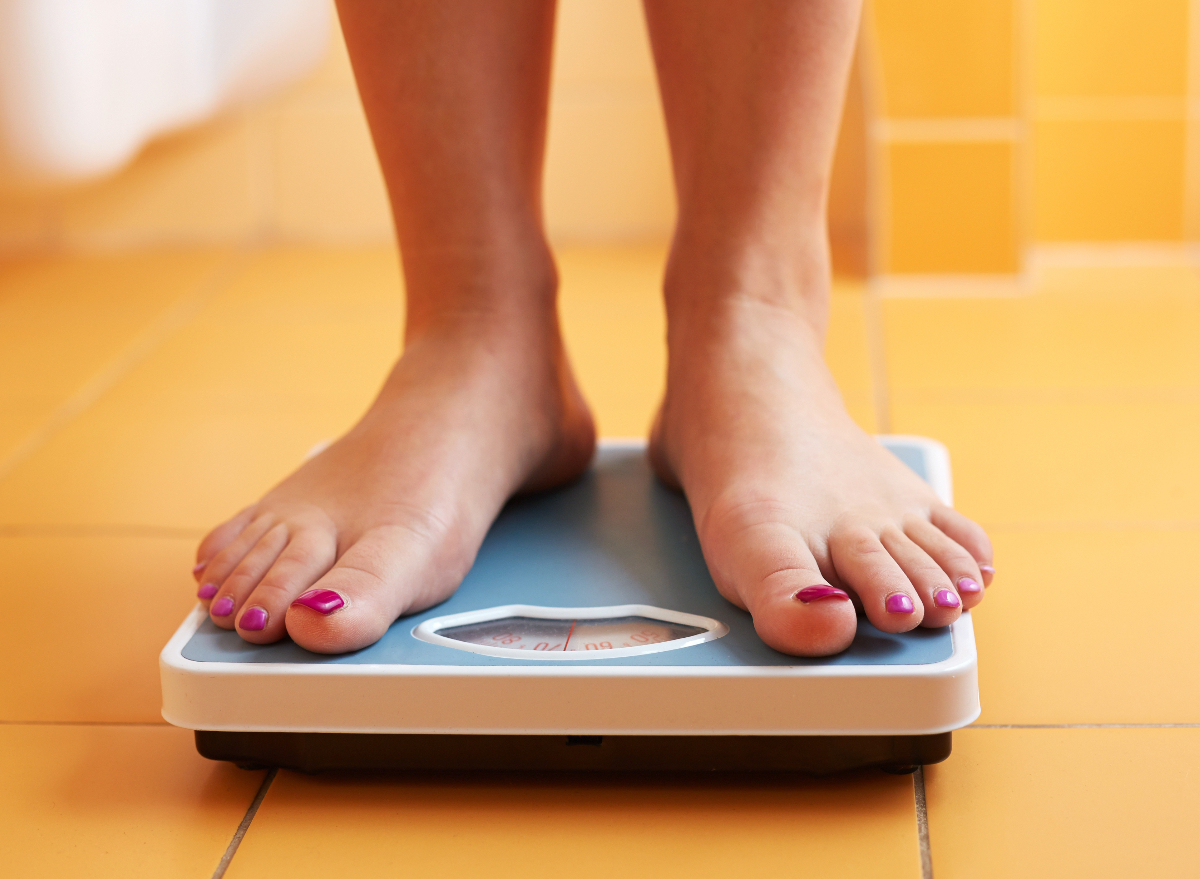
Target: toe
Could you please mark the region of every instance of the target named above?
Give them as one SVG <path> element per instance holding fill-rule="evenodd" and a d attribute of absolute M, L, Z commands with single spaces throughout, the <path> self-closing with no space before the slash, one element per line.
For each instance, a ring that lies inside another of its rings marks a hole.
<path fill-rule="evenodd" d="M 881 631 L 902 632 L 910 630 L 923 622 L 926 614 L 925 603 L 908 576 L 872 529 L 862 524 L 847 524 L 839 527 L 830 537 L 830 555 L 840 581 L 857 593 L 867 618 Z"/>
<path fill-rule="evenodd" d="M 336 531 L 331 523 L 314 523 L 294 529 L 285 547 L 268 571 L 241 604 L 241 609 L 236 618 L 236 628 L 243 638 L 254 643 L 267 644 L 278 640 L 286 634 L 286 614 L 290 603 L 311 587 L 332 567 L 336 557 Z"/>
<path fill-rule="evenodd" d="M 828 585 L 814 562 L 811 566 L 797 567 L 775 572 L 744 593 L 758 635 L 766 644 L 783 653 L 801 656 L 822 656 L 835 654 L 846 649 L 853 640 L 857 625 L 853 606 L 847 592 Z"/>
<path fill-rule="evenodd" d="M 980 603 L 984 596 L 983 577 L 975 560 L 968 551 L 926 520 L 918 517 L 905 524 L 905 534 L 938 564 L 955 586 L 963 603 L 963 609 L 969 610 Z"/>
<path fill-rule="evenodd" d="M 925 609 L 921 625 L 930 628 L 942 627 L 951 623 L 961 615 L 962 601 L 954 585 L 940 565 L 898 528 L 888 527 L 880 534 L 880 541 L 916 590 Z"/>
<path fill-rule="evenodd" d="M 253 520 L 254 506 L 246 508 L 208 533 L 198 546 L 196 554 L 196 563 L 193 569 L 193 575 L 198 582 L 207 582 L 202 579 L 209 564 L 217 554 L 226 548 L 246 527 Z"/>
<path fill-rule="evenodd" d="M 470 562 L 431 563 L 429 549 L 423 541 L 415 540 L 411 529 L 381 527 L 367 532 L 345 551 L 331 569 L 288 606 L 285 622 L 288 633 L 297 644 L 313 652 L 338 653 L 360 649 L 376 642 L 399 615 L 429 606 L 445 597 L 465 574 Z"/>
<path fill-rule="evenodd" d="M 952 540 L 964 548 L 974 559 L 983 578 L 982 582 L 985 587 L 990 585 L 995 572 L 993 557 L 993 548 L 987 535 L 981 526 L 950 507 L 938 505 L 932 510 L 931 519 L 932 524 Z"/>
<path fill-rule="evenodd" d="M 249 595 L 271 568 L 288 543 L 288 526 L 281 522 L 268 529 L 224 580 L 209 607 L 210 616 L 215 624 L 223 628 L 233 628 L 240 609 Z"/>
<path fill-rule="evenodd" d="M 221 587 L 232 572 L 276 521 L 272 516 L 258 516 L 245 525 L 228 544 L 208 560 L 199 579 L 200 584 L 197 594 L 203 601 L 211 601 L 218 593 Z"/>
<path fill-rule="evenodd" d="M 854 637 L 857 625 L 854 608 L 846 592 L 829 586 L 801 533 L 781 519 L 781 509 L 769 504 L 731 504 L 726 510 L 706 517 L 700 528 L 702 546 L 719 590 L 725 597 L 752 613 L 755 629 L 764 642 L 783 653 L 804 656 L 829 655 L 847 649 Z"/>

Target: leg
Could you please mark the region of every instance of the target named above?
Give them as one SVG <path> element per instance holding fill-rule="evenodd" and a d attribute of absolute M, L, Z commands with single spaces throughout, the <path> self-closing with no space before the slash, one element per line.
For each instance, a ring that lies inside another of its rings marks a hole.
<path fill-rule="evenodd" d="M 311 651 L 340 652 L 373 644 L 397 617 L 441 601 L 459 585 L 496 513 L 511 494 L 571 480 L 587 466 L 593 449 L 593 424 L 567 367 L 555 312 L 556 274 L 541 226 L 540 185 L 554 11 L 553 1 L 342 0 L 339 11 L 390 197 L 402 255 L 407 295 L 405 350 L 369 411 L 348 433 L 249 508 L 209 533 L 198 549 L 197 577 L 215 623 L 260 644 L 288 635 Z"/>
<path fill-rule="evenodd" d="M 982 598 L 983 565 L 990 579 L 991 546 L 981 528 L 938 502 L 930 490 L 851 421 L 821 357 L 831 283 L 824 210 L 839 115 L 859 14 L 857 0 L 815 0 L 799 4 L 769 0 L 645 0 L 674 162 L 679 216 L 665 279 L 669 352 L 667 392 L 652 434 L 651 459 L 663 479 L 681 486 L 689 499 L 709 567 L 723 596 L 752 613 L 758 633 L 776 650 L 814 656 L 841 651 L 853 640 L 857 617 L 845 591 L 805 588 L 829 583 L 853 593 L 874 625 L 891 632 L 947 624 Z"/>

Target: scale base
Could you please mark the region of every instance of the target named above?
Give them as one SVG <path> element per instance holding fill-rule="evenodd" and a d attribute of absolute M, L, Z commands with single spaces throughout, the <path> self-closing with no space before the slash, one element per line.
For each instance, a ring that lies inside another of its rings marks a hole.
<path fill-rule="evenodd" d="M 817 775 L 874 767 L 893 773 L 912 773 L 918 766 L 944 761 L 951 753 L 951 732 L 927 735 L 802 736 L 679 736 L 629 735 L 603 736 L 311 733 L 295 732 L 239 732 L 195 730 L 196 749 L 208 759 L 228 761 L 249 769 L 277 767 L 309 773 L 337 770 L 594 771 L 751 771 L 796 772 Z"/>

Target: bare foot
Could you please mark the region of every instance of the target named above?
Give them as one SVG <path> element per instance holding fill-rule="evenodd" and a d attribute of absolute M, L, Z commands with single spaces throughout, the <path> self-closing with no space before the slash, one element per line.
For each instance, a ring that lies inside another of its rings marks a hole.
<path fill-rule="evenodd" d="M 350 432 L 305 464 L 256 503 L 214 529 L 199 546 L 196 576 L 213 622 L 255 643 L 272 643 L 287 634 L 308 650 L 326 653 L 350 651 L 375 643 L 398 616 L 425 608 L 451 595 L 470 567 L 487 530 L 507 498 L 519 491 L 549 487 L 573 479 L 588 466 L 594 447 L 593 423 L 566 365 L 550 295 L 550 307 L 484 314 L 462 314 L 409 335 L 407 346 L 372 407 Z"/>
<path fill-rule="evenodd" d="M 940 502 L 926 484 L 854 424 L 823 361 L 821 320 L 806 317 L 801 297 L 688 296 L 686 306 L 673 308 L 668 294 L 670 363 L 667 390 L 652 436 L 651 460 L 662 479 L 683 487 L 691 506 L 705 557 L 719 590 L 729 600 L 752 614 L 758 634 L 773 648 L 794 655 L 828 655 L 848 648 L 856 631 L 856 608 L 845 592 L 852 593 L 873 625 L 886 632 L 944 626 L 981 601 L 992 574 L 990 541 L 979 526 Z"/>

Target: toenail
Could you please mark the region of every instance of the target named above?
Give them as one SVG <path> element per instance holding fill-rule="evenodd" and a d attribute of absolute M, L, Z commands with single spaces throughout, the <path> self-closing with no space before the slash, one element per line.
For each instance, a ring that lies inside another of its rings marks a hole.
<path fill-rule="evenodd" d="M 940 589 L 935 592 L 934 597 L 935 604 L 940 607 L 955 608 L 960 606 L 961 601 L 956 593 L 948 589 Z"/>
<path fill-rule="evenodd" d="M 960 593 L 970 593 L 972 594 L 980 592 L 983 588 L 976 581 L 969 577 L 965 577 L 958 580 L 956 585 Z"/>
<path fill-rule="evenodd" d="M 213 603 L 211 610 L 212 616 L 226 616 L 230 614 L 234 607 L 234 602 L 232 598 L 228 596 L 224 596 Z"/>
<path fill-rule="evenodd" d="M 991 574 L 995 574 L 995 568 L 990 565 L 984 565 L 982 564 L 978 566 L 980 571 L 984 573 Z"/>
<path fill-rule="evenodd" d="M 268 618 L 268 614 L 266 610 L 260 607 L 250 607 L 242 615 L 238 623 L 238 627 L 244 630 L 251 631 L 259 631 L 264 629 Z"/>
<path fill-rule="evenodd" d="M 200 599 L 207 600 L 215 596 L 218 590 L 218 585 L 211 583 L 206 583 L 198 588 L 197 595 Z"/>
<path fill-rule="evenodd" d="M 909 614 L 913 613 L 915 609 L 914 604 L 910 596 L 901 592 L 892 594 L 886 597 L 885 604 L 886 610 L 890 613 L 896 613 Z"/>
<path fill-rule="evenodd" d="M 814 601 L 830 598 L 840 600 L 849 600 L 848 594 L 844 591 L 828 585 L 814 585 L 799 590 L 793 597 L 803 603 L 810 603 Z"/>
<path fill-rule="evenodd" d="M 205 569 L 207 565 L 207 561 L 203 561 L 196 564 L 193 568 L 192 572 L 194 577 L 198 575 Z"/>
<path fill-rule="evenodd" d="M 315 589 L 304 593 L 293 602 L 293 606 L 302 605 L 323 614 L 328 614 L 344 606 L 345 602 L 342 596 L 334 590 L 326 589 Z"/>

